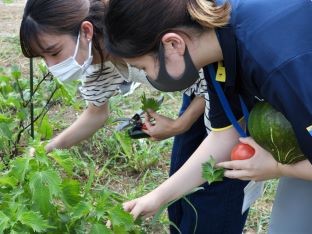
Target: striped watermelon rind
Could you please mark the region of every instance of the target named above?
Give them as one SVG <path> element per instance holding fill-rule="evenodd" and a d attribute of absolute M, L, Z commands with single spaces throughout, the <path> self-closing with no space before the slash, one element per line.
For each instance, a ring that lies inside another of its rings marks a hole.
<path fill-rule="evenodd" d="M 260 102 L 255 105 L 250 113 L 248 121 L 248 129 L 250 134 L 258 144 L 271 153 L 275 159 L 279 162 L 283 164 L 291 164 L 306 159 L 299 146 L 293 129 L 291 125 L 281 112 L 279 112 L 272 107 L 269 103 L 265 102 Z"/>

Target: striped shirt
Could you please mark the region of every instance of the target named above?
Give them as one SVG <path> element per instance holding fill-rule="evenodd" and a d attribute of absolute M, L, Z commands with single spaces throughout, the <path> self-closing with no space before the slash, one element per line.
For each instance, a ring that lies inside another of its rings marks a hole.
<path fill-rule="evenodd" d="M 129 83 L 134 82 L 142 83 L 151 87 L 152 87 L 148 81 L 146 77 L 145 72 L 134 67 L 130 66 L 121 66 L 123 65 L 116 66 L 108 60 L 104 65 L 104 70 L 99 77 L 100 64 L 90 65 L 86 72 L 83 76 L 81 80 L 82 84 L 79 89 L 83 98 L 89 103 L 91 103 L 96 106 L 100 106 L 104 104 L 111 97 L 121 93 L 123 89 L 123 86 L 129 85 Z M 185 90 L 184 89 L 184 94 L 190 96 L 193 94 L 197 96 L 201 96 L 205 98 L 205 123 L 208 134 L 211 129 L 211 125 L 208 118 L 209 108 L 209 98 L 207 90 L 207 86 L 206 81 L 203 75 L 203 71 L 201 69 L 199 73 L 199 78 L 192 86 Z"/>
<path fill-rule="evenodd" d="M 124 86 L 128 84 L 133 81 L 143 83 L 147 83 L 145 74 L 144 72 L 132 67 L 120 66 L 118 67 L 109 61 L 104 64 L 104 70 L 99 77 L 100 64 L 90 65 L 86 72 L 83 76 L 81 80 L 82 84 L 79 88 L 81 94 L 84 99 L 89 103 L 91 103 L 96 106 L 100 106 L 104 104 L 109 98 L 116 95 L 120 93 Z"/>
<path fill-rule="evenodd" d="M 205 80 L 203 71 L 202 68 L 199 72 L 199 79 L 190 87 L 184 91 L 184 94 L 190 96 L 193 94 L 196 96 L 200 96 L 204 97 L 205 101 L 205 105 L 204 120 L 206 128 L 208 135 L 211 130 L 211 124 L 208 117 L 210 108 L 208 91 L 207 86 L 206 80 Z"/>

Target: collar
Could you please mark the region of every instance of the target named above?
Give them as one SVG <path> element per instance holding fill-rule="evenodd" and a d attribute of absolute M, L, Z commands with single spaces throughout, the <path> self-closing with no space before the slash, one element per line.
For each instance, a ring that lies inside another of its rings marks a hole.
<path fill-rule="evenodd" d="M 227 26 L 221 28 L 217 28 L 216 31 L 217 37 L 220 44 L 223 55 L 223 62 L 225 67 L 226 73 L 226 81 L 225 86 L 235 86 L 235 83 L 237 71 L 236 68 L 237 68 L 236 53 L 237 45 L 235 36 L 234 31 L 231 25 L 227 25 Z"/>

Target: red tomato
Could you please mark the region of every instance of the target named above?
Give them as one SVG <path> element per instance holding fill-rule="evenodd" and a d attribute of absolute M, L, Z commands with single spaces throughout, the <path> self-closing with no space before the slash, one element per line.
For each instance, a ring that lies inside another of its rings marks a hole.
<path fill-rule="evenodd" d="M 235 146 L 234 146 L 231 152 L 231 160 L 243 160 L 251 158 L 255 153 L 255 152 L 254 148 L 253 148 L 247 144 L 239 143 Z"/>

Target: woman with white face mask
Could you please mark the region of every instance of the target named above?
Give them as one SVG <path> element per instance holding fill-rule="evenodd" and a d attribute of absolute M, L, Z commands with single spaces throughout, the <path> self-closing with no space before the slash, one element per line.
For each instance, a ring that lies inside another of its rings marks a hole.
<path fill-rule="evenodd" d="M 26 4 L 20 29 L 20 39 L 22 51 L 25 56 L 30 58 L 35 57 L 42 57 L 51 73 L 63 82 L 65 82 L 76 79 L 81 79 L 82 83 L 80 90 L 83 97 L 88 103 L 88 107 L 73 124 L 49 142 L 46 146 L 47 153 L 56 148 L 68 148 L 91 136 L 95 132 L 102 127 L 109 115 L 108 100 L 110 97 L 119 93 L 122 85 L 128 79 L 135 77 L 140 80 L 145 80 L 145 74 L 137 69 L 131 69 L 131 74 L 128 73 L 128 67 L 124 64 L 120 64 L 120 70 L 110 61 L 106 52 L 102 47 L 102 30 L 103 10 L 104 6 L 103 2 L 94 0 L 90 1 L 82 0 L 76 1 L 70 0 L 66 1 L 60 0 L 53 1 L 45 0 L 29 0 Z"/>
<path fill-rule="evenodd" d="M 102 1 L 96 0 L 29 0 L 26 5 L 20 30 L 20 40 L 23 54 L 27 57 L 42 57 L 46 63 L 51 73 L 64 82 L 75 79 L 82 78 L 81 94 L 88 103 L 88 107 L 73 124 L 49 142 L 46 147 L 47 152 L 57 148 L 68 148 L 89 137 L 102 127 L 109 115 L 108 102 L 109 98 L 118 93 L 121 85 L 126 79 L 145 81 L 145 74 L 137 69 L 129 68 L 110 57 L 103 48 L 103 29 L 104 5 Z M 222 216 L 231 221 L 229 227 L 241 233 L 247 214 L 241 215 L 239 204 L 242 200 L 242 190 L 244 183 L 231 180 L 216 185 L 217 191 L 205 184 L 205 190 L 193 194 L 189 197 L 197 210 L 197 215 L 185 201 L 179 201 L 172 206 L 169 211 L 170 220 L 186 233 L 193 231 L 197 223 L 197 231 L 206 233 L 210 230 L 218 231 L 218 226 L 223 219 L 216 220 Z M 184 96 L 184 103 L 180 117 L 175 120 L 153 113 L 149 114 L 157 121 L 155 125 L 149 125 L 147 132 L 153 139 L 160 140 L 179 134 L 174 143 L 170 173 L 171 174 L 178 170 L 203 140 L 207 134 L 203 119 L 203 115 L 205 104 L 202 95 L 208 93 L 200 89 L 206 89 L 205 80 L 202 79 L 191 88 L 189 94 Z M 212 204 L 217 204 L 217 199 L 223 206 L 216 211 L 211 210 Z M 228 199 L 230 192 L 235 204 L 229 208 L 226 202 L 233 201 Z M 211 217 L 217 221 L 212 225 L 207 225 L 206 219 Z M 192 84 L 197 78 L 197 73 L 192 82 L 186 82 L 184 88 Z M 193 93 L 193 87 L 197 96 L 191 98 Z M 209 122 L 206 117 L 206 126 L 209 127 Z M 176 233 L 173 227 L 171 233 Z"/>

